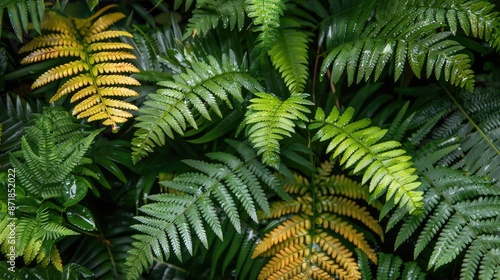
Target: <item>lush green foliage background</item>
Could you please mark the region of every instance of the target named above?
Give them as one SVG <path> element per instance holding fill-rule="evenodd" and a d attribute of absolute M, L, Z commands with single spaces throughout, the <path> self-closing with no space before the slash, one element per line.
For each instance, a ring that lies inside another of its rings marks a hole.
<path fill-rule="evenodd" d="M 0 49 L 0 227 L 0 279 L 274 279 L 298 277 L 318 279 L 500 279 L 500 18 L 498 1 L 456 0 L 364 0 L 296 1 L 274 0 L 76 1 L 5 0 L 0 3 L 1 38 Z M 9 271 L 9 194 L 14 185 L 8 179 L 15 180 L 15 272 Z"/>

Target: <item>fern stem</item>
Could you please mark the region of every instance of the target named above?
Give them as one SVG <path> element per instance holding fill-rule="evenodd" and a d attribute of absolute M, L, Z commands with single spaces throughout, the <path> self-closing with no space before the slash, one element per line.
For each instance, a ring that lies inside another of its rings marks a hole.
<path fill-rule="evenodd" d="M 312 102 L 314 103 L 313 108 L 313 113 L 317 112 L 316 111 L 317 104 L 316 103 L 316 89 L 317 75 L 319 64 L 319 59 L 321 51 L 321 46 L 319 46 L 317 50 L 313 74 L 312 87 L 311 96 L 312 94 Z"/>
<path fill-rule="evenodd" d="M 458 102 L 453 96 L 449 90 L 442 84 L 444 83 L 440 83 L 441 86 L 446 93 L 458 109 L 476 129 L 495 151 L 500 155 L 500 151 L 490 139 L 486 134 L 474 121 Z"/>
<path fill-rule="evenodd" d="M 335 103 L 338 110 L 340 110 L 340 104 L 338 98 L 336 94 L 336 89 L 331 77 L 331 73 L 329 69 L 327 70 L 327 74 L 329 82 L 330 87 L 332 92 L 335 99 Z"/>

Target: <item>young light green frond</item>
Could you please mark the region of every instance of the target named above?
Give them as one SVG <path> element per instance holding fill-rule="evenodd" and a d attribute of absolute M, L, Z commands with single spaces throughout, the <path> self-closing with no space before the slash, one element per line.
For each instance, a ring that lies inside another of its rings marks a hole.
<path fill-rule="evenodd" d="M 143 271 L 154 258 L 165 261 L 169 258 L 169 252 L 157 246 L 158 243 L 167 242 L 166 247 L 172 248 L 178 258 L 181 259 L 180 243 L 189 251 L 192 255 L 195 243 L 194 234 L 207 249 L 209 245 L 209 236 L 212 232 L 222 240 L 225 234 L 222 230 L 221 221 L 227 217 L 238 234 L 242 229 L 241 218 L 238 209 L 240 205 L 250 217 L 257 221 L 256 205 L 262 206 L 263 210 L 269 212 L 267 200 L 262 189 L 263 185 L 269 185 L 263 180 L 258 180 L 264 176 L 253 170 L 263 171 L 259 169 L 249 168 L 256 162 L 255 157 L 248 160 L 239 158 L 231 154 L 218 152 L 206 154 L 214 163 L 197 160 L 184 160 L 186 164 L 198 171 L 180 174 L 170 181 L 162 181 L 160 184 L 175 191 L 148 196 L 151 202 L 144 205 L 139 209 L 143 215 L 135 218 L 141 223 L 133 227 L 141 233 L 134 237 L 138 242 L 133 243 L 133 248 L 127 260 L 127 265 L 133 268 L 127 277 L 131 279 Z M 159 237 L 166 235 L 168 239 L 160 242 Z M 266 176 L 272 176 L 271 171 L 265 170 Z"/>
<path fill-rule="evenodd" d="M 286 9 L 286 0 L 271 0 L 267 1 L 257 0 L 246 0 L 247 4 L 246 11 L 255 26 L 253 31 L 258 33 L 256 41 L 256 48 L 265 52 L 266 51 L 270 50 L 276 40 L 278 39 L 279 35 L 280 20 Z"/>
<path fill-rule="evenodd" d="M 292 94 L 287 100 L 283 101 L 271 94 L 267 93 L 255 93 L 257 97 L 250 100 L 251 104 L 248 107 L 244 122 L 247 127 L 247 133 L 249 140 L 258 152 L 258 154 L 262 154 L 262 159 L 263 163 L 278 169 L 280 161 L 280 146 L 279 141 L 286 137 L 291 137 L 297 122 L 309 120 L 305 114 L 310 113 L 310 111 L 306 106 L 313 104 L 307 98 L 308 94 Z"/>
<path fill-rule="evenodd" d="M 288 29 L 280 29 L 279 36 L 268 53 L 275 68 L 281 73 L 284 80 L 291 93 L 302 93 L 307 79 L 309 70 L 308 65 L 308 37 L 306 33 L 299 31 Z"/>
<path fill-rule="evenodd" d="M 223 55 L 221 62 L 210 55 L 207 62 L 193 62 L 185 73 L 174 75 L 172 80 L 159 82 L 160 88 L 156 94 L 149 94 L 150 98 L 139 111 L 138 123 L 134 126 L 140 128 L 135 132 L 135 136 L 132 142 L 132 159 L 136 162 L 147 155 L 156 146 L 163 146 L 165 142 L 165 133 L 169 138 L 174 138 L 174 132 L 183 136 L 189 125 L 197 130 L 198 126 L 196 119 L 200 117 L 211 121 L 214 112 L 218 117 L 223 117 L 220 106 L 223 101 L 228 107 L 232 109 L 232 102 L 243 102 L 242 89 L 244 88 L 252 92 L 262 89 L 257 81 L 247 73 L 247 70 L 243 63 L 239 64 L 232 50 L 228 55 Z"/>
<path fill-rule="evenodd" d="M 245 9 L 246 5 L 245 0 L 231 0 L 217 1 L 211 0 L 209 1 L 204 1 L 198 4 L 196 8 L 193 12 L 193 16 L 189 20 L 183 39 L 185 39 L 190 36 L 194 37 L 198 34 L 205 36 L 211 29 L 215 29 L 222 21 L 223 26 L 232 30 L 236 27 L 240 32 L 244 25 L 246 16 L 245 13 Z"/>
<path fill-rule="evenodd" d="M 333 157 L 342 156 L 339 162 L 347 167 L 354 167 L 355 174 L 363 170 L 363 183 L 370 181 L 369 189 L 372 196 L 372 200 L 387 192 L 386 201 L 390 208 L 397 204 L 411 213 L 420 209 L 422 205 L 422 192 L 417 190 L 420 184 L 417 180 L 418 176 L 414 175 L 415 169 L 410 161 L 410 157 L 405 155 L 405 151 L 397 148 L 401 145 L 395 141 L 377 143 L 385 134 L 385 130 L 375 127 L 369 127 L 370 121 L 366 119 L 354 122 L 350 122 L 355 110 L 349 107 L 342 115 L 335 107 L 326 119 L 322 110 L 318 108 L 314 123 L 310 124 L 310 129 L 319 129 L 312 140 L 324 141 L 329 140 L 330 142 L 327 148 L 327 152 L 333 151 Z"/>

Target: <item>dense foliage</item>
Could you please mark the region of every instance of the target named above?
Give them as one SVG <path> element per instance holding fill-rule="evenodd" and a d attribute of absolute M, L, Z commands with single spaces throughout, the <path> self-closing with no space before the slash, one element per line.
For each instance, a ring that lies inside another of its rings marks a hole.
<path fill-rule="evenodd" d="M 5 0 L 0 3 L 0 226 L 0 279 L 461 279 L 500 279 L 500 17 L 498 0 L 339 0 L 323 1 L 267 0 L 83 1 Z"/>

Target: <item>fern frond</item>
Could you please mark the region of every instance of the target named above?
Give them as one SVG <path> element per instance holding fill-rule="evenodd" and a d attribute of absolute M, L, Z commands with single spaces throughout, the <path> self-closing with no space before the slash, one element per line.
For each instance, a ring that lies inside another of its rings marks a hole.
<path fill-rule="evenodd" d="M 281 73 L 285 83 L 292 94 L 303 92 L 308 75 L 309 70 L 308 67 L 308 35 L 304 32 L 288 29 L 280 29 L 279 36 L 268 53 L 275 68 Z"/>
<path fill-rule="evenodd" d="M 342 156 L 339 162 L 347 167 L 354 166 L 354 174 L 363 170 L 363 183 L 370 181 L 369 188 L 372 195 L 372 200 L 379 197 L 386 192 L 386 207 L 392 208 L 397 204 L 411 213 L 422 208 L 422 192 L 417 190 L 420 184 L 416 181 L 418 177 L 414 173 L 416 169 L 412 167 L 409 156 L 405 155 L 405 151 L 397 148 L 401 145 L 395 141 L 376 143 L 385 135 L 386 131 L 376 127 L 370 127 L 370 121 L 366 119 L 350 123 L 354 111 L 351 107 L 341 114 L 335 107 L 325 120 L 324 112 L 318 107 L 314 123 L 310 125 L 311 129 L 320 129 L 312 139 L 322 141 L 329 140 L 330 142 L 327 148 L 327 152 L 333 151 L 333 157 Z"/>
<path fill-rule="evenodd" d="M 490 186 L 491 181 L 485 178 L 464 175 L 463 172 L 447 168 L 435 168 L 427 167 L 422 171 L 424 175 L 423 187 L 426 191 L 424 211 L 420 215 L 407 219 L 397 235 L 396 246 L 408 239 L 419 227 L 424 226 L 415 245 L 415 256 L 419 255 L 425 248 L 432 246 L 433 250 L 429 263 L 429 267 L 437 268 L 458 258 L 462 252 L 466 252 L 462 265 L 462 273 L 463 279 L 473 279 L 478 269 L 477 265 L 480 259 L 487 254 L 488 250 L 499 248 L 500 243 L 491 243 L 480 241 L 498 230 L 499 223 L 498 216 L 500 191 Z M 435 244 L 431 242 L 437 236 Z M 481 244 L 478 249 L 477 244 Z"/>
<path fill-rule="evenodd" d="M 134 125 L 138 128 L 132 141 L 133 157 L 134 163 L 142 158 L 156 146 L 163 146 L 165 142 L 165 133 L 169 138 L 174 138 L 174 132 L 183 135 L 189 125 L 196 129 L 198 128 L 196 118 L 201 117 L 210 121 L 212 112 L 222 117 L 219 103 L 223 102 L 232 109 L 231 101 L 243 102 L 242 87 L 254 93 L 262 88 L 260 84 L 248 74 L 245 63 L 239 64 L 232 50 L 229 55 L 223 55 L 221 63 L 213 57 L 209 57 L 208 62 L 193 62 L 185 73 L 173 76 L 173 81 L 163 81 L 158 84 L 162 87 L 154 94 L 149 94 L 149 99 L 143 103 L 146 105 L 139 110 L 138 123 Z"/>
<path fill-rule="evenodd" d="M 148 196 L 154 202 L 141 206 L 140 211 L 146 215 L 136 218 L 142 223 L 132 226 L 141 233 L 133 237 L 139 241 L 133 243 L 133 248 L 127 259 L 127 266 L 133 268 L 127 277 L 134 280 L 151 262 L 153 257 L 162 260 L 167 260 L 172 250 L 180 260 L 181 256 L 180 242 L 183 242 L 189 253 L 193 253 L 193 246 L 192 233 L 196 234 L 204 246 L 208 247 L 206 224 L 221 240 L 224 236 L 221 226 L 219 209 L 226 215 L 237 232 L 241 232 L 240 215 L 237 208 L 240 204 L 245 211 L 253 220 L 257 222 L 256 204 L 268 212 L 269 206 L 262 190 L 262 184 L 275 188 L 276 181 L 269 182 L 266 178 L 273 176 L 268 170 L 263 170 L 256 166 L 256 155 L 252 158 L 244 160 L 230 154 L 220 152 L 207 154 L 207 156 L 216 163 L 193 160 L 185 160 L 184 163 L 199 171 L 184 173 L 169 181 L 159 182 L 174 192 Z M 215 203 L 219 204 L 220 208 Z"/>
<path fill-rule="evenodd" d="M 390 59 L 394 56 L 394 79 L 398 80 L 404 68 L 405 63 L 408 62 L 415 75 L 420 78 L 422 70 L 426 64 L 426 74 L 429 78 L 433 73 L 437 80 L 444 75 L 444 79 L 454 85 L 463 87 L 472 92 L 474 85 L 474 76 L 471 68 L 470 59 L 467 55 L 459 53 L 464 47 L 452 40 L 446 40 L 452 32 L 440 32 L 436 33 L 436 29 L 443 25 L 432 21 L 416 20 L 421 13 L 414 11 L 402 14 L 380 14 L 374 22 L 369 20 L 371 16 L 371 10 L 367 8 L 358 12 L 352 13 L 352 17 L 347 20 L 346 24 L 357 22 L 354 29 L 346 29 L 345 25 L 333 27 L 343 29 L 337 31 L 339 35 L 334 48 L 329 51 L 321 67 L 321 73 L 326 73 L 327 69 L 333 64 L 332 79 L 335 83 L 339 81 L 343 73 L 347 71 L 347 79 L 349 84 L 353 84 L 357 72 L 356 81 L 368 80 L 373 73 L 375 81 L 379 78 Z M 350 34 L 342 35 L 345 29 Z"/>
<path fill-rule="evenodd" d="M 418 266 L 416 262 L 404 262 L 397 256 L 390 254 L 382 253 L 378 253 L 378 260 L 376 274 L 373 274 L 375 277 L 372 276 L 372 272 L 370 269 L 367 256 L 362 252 L 358 249 L 355 249 L 359 259 L 358 261 L 359 265 L 363 268 L 362 273 L 362 278 L 360 278 L 364 280 L 379 279 L 392 279 L 425 280 L 427 276 L 423 269 Z"/>
<path fill-rule="evenodd" d="M 332 164 L 327 162 L 319 168 L 312 179 L 313 183 L 299 175 L 295 175 L 295 181 L 285 184 L 284 189 L 294 196 L 293 200 L 285 202 L 277 201 L 272 204 L 270 214 L 262 217 L 283 220 L 274 222 L 275 227 L 271 230 L 255 248 L 252 257 L 265 256 L 272 256 L 260 273 L 258 279 L 278 279 L 282 277 L 290 278 L 318 273 L 321 279 L 331 278 L 335 276 L 348 279 L 360 279 L 361 274 L 350 247 L 358 248 L 369 256 L 370 260 L 377 263 L 377 257 L 372 246 L 368 241 L 367 235 L 372 232 L 383 240 L 383 231 L 377 220 L 372 217 L 368 210 L 357 202 L 345 196 L 354 193 L 365 193 L 360 200 L 368 203 L 368 189 L 362 185 L 353 183 L 342 176 L 331 175 Z M 360 225 L 370 230 L 365 231 L 351 224 L 353 220 L 359 221 Z"/>
<path fill-rule="evenodd" d="M 309 95 L 305 94 L 292 94 L 287 100 L 283 101 L 271 94 L 265 93 L 254 93 L 257 97 L 250 100 L 251 103 L 248 107 L 244 123 L 248 128 L 247 132 L 249 140 L 258 151 L 258 154 L 262 154 L 262 161 L 267 165 L 272 166 L 278 169 L 279 163 L 280 146 L 279 141 L 286 137 L 291 137 L 295 131 L 294 128 L 297 121 L 307 121 L 306 113 L 310 113 L 310 110 L 304 105 L 312 105 L 311 101 L 304 99 Z"/>
<path fill-rule="evenodd" d="M 223 26 L 232 30 L 236 27 L 241 31 L 245 22 L 245 6 L 246 8 L 245 0 L 233 0 L 215 1 L 211 0 L 199 3 L 193 11 L 193 16 L 190 18 L 185 32 L 183 38 L 184 39 L 191 35 L 194 37 L 198 34 L 202 36 L 206 35 L 211 29 L 216 29 L 220 22 L 222 22 Z"/>
<path fill-rule="evenodd" d="M 256 40 L 256 48 L 265 51 L 270 50 L 276 40 L 278 39 L 279 35 L 280 20 L 286 9 L 285 1 L 281 0 L 259 1 L 261 0 L 247 0 L 247 6 L 246 11 L 249 17 L 252 18 L 253 24 L 257 27 L 254 27 L 253 32 L 258 32 L 258 36 Z"/>
<path fill-rule="evenodd" d="M 88 121 L 103 120 L 103 124 L 112 126 L 113 130 L 118 129 L 118 124 L 125 121 L 133 115 L 120 109 L 137 110 L 133 105 L 123 105 L 122 101 L 105 102 L 103 96 L 137 96 L 138 93 L 133 94 L 127 89 L 124 94 L 120 90 L 115 94 L 111 93 L 108 86 L 123 85 L 141 85 L 138 81 L 133 78 L 122 75 L 121 73 L 137 73 L 138 69 L 130 63 L 119 61 L 126 59 L 132 59 L 136 57 L 122 49 L 133 49 L 129 44 L 109 41 L 119 37 L 132 37 L 131 33 L 124 31 L 106 30 L 113 24 L 125 16 L 121 13 L 112 13 L 96 17 L 116 5 L 111 5 L 101 9 L 92 17 L 88 19 L 82 19 L 67 17 L 55 13 L 51 11 L 42 24 L 42 29 L 54 32 L 43 36 L 37 37 L 20 50 L 20 52 L 31 52 L 22 61 L 22 63 L 31 63 L 61 57 L 75 57 L 79 59 L 50 69 L 36 79 L 31 87 L 36 88 L 56 80 L 68 77 L 72 77 L 60 87 L 50 101 L 54 102 L 65 95 L 72 93 L 84 86 L 94 87 L 77 93 L 77 97 L 71 99 L 74 101 L 90 95 L 90 97 L 77 107 L 73 112 L 79 118 L 88 117 Z M 120 73 L 119 75 L 106 75 L 106 74 Z"/>

